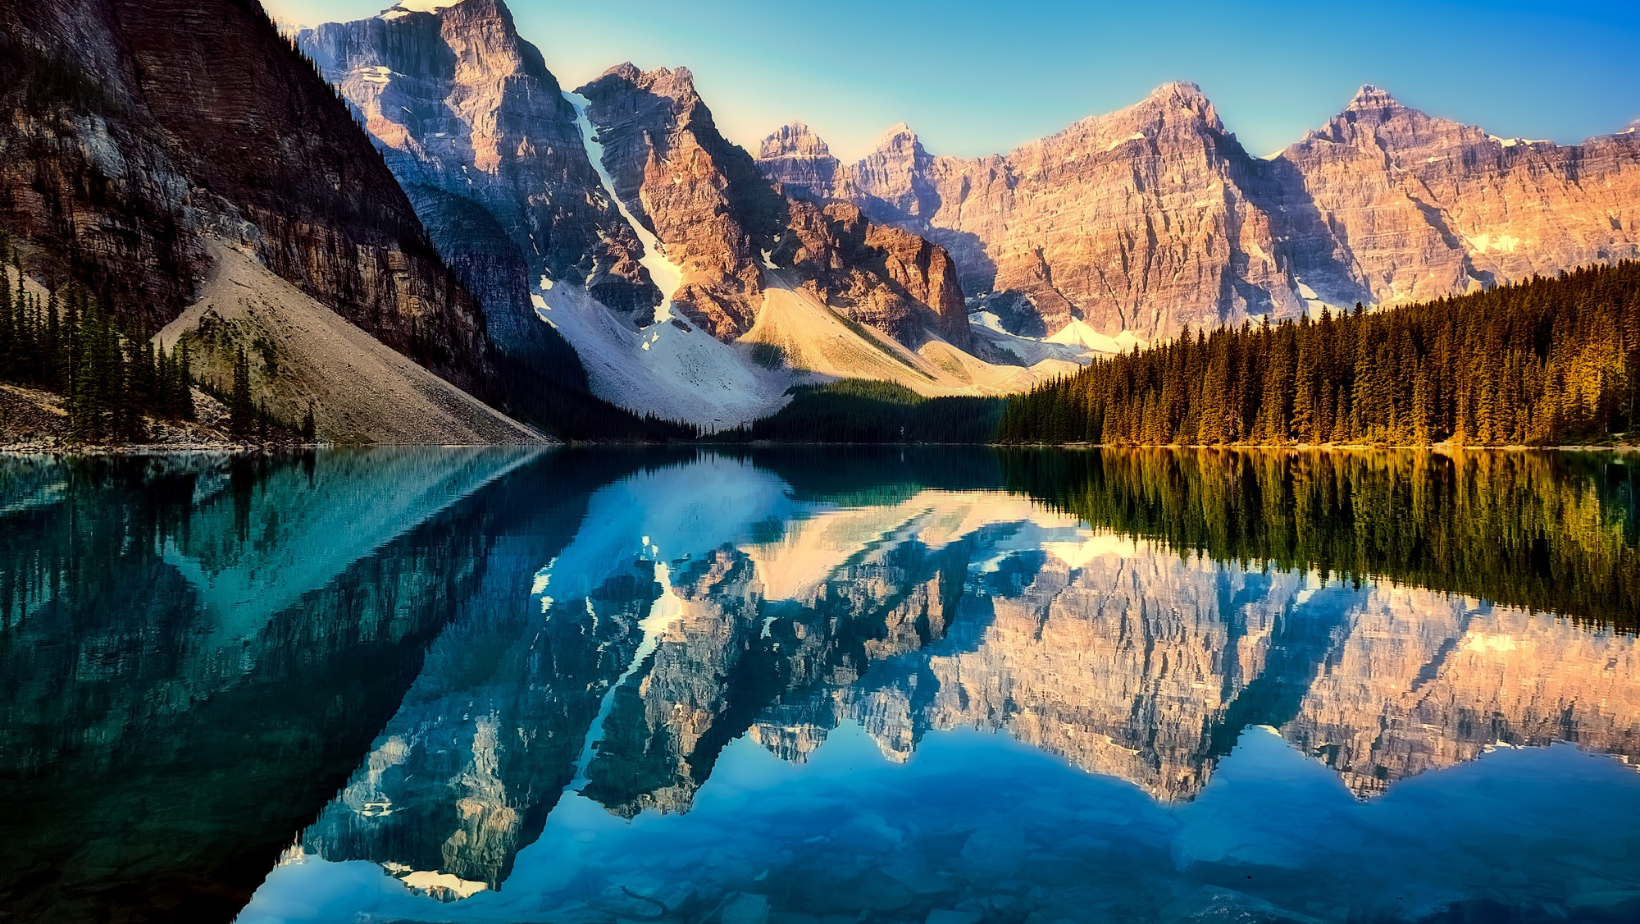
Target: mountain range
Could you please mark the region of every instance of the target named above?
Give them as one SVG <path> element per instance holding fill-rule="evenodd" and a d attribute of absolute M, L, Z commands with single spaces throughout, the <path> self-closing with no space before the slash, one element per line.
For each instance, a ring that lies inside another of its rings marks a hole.
<path fill-rule="evenodd" d="M 542 319 L 574 346 L 595 394 L 626 407 L 714 427 L 741 423 L 779 408 L 791 386 L 828 377 L 865 377 L 897 382 L 923 394 L 1004 393 L 1066 368 L 1062 360 L 1037 371 L 976 358 L 957 268 L 945 250 L 906 230 L 868 219 L 854 205 L 787 198 L 762 176 L 752 155 L 722 137 L 687 68 L 644 70 L 623 63 L 573 92 L 565 92 L 499 0 L 466 0 L 452 6 L 403 3 L 372 19 L 322 25 L 296 33 L 296 44 L 341 91 L 405 188 L 436 243 L 485 301 L 497 342 L 506 350 Z"/>
<path fill-rule="evenodd" d="M 857 163 L 841 163 L 814 132 L 796 121 L 767 137 L 755 156 L 722 136 L 688 69 L 617 66 L 573 91 L 562 86 L 500 0 L 406 1 L 373 18 L 302 29 L 285 38 L 253 0 L 48 0 L 6 9 L 0 34 L 7 120 L 0 130 L 0 228 L 17 249 L 31 291 L 79 283 L 165 345 L 189 342 L 195 380 L 221 389 L 244 351 L 259 400 L 287 422 L 314 406 L 321 437 L 353 441 L 511 441 L 559 431 L 565 414 L 613 421 L 624 411 L 718 430 L 768 415 L 788 402 L 793 388 L 845 378 L 881 379 L 925 396 L 1011 394 L 1066 373 L 1092 358 L 1204 328 L 1449 296 L 1582 265 L 1640 257 L 1640 135 L 1634 127 L 1573 146 L 1506 138 L 1413 110 L 1369 86 L 1323 127 L 1267 159 L 1247 153 L 1194 84 L 1169 83 L 1128 109 L 1090 118 L 1001 156 L 936 157 L 902 124 Z"/>
<path fill-rule="evenodd" d="M 868 217 L 922 233 L 954 254 L 965 290 L 1011 332 L 1041 336 L 1087 325 L 1095 335 L 1166 339 L 1181 331 L 1300 316 L 1321 306 L 1388 305 L 1453 296 L 1540 274 L 1640 257 L 1640 133 L 1633 127 L 1574 146 L 1488 135 L 1484 130 L 1410 109 L 1379 88 L 1367 85 L 1327 124 L 1267 159 L 1250 155 L 1221 122 L 1211 102 L 1191 83 L 1172 83 L 1122 111 L 1090 118 L 1003 155 L 971 159 L 934 156 L 904 124 L 885 133 L 873 152 L 854 164 L 844 164 L 801 122 L 783 126 L 760 145 L 759 168 L 791 194 L 855 202 Z"/>

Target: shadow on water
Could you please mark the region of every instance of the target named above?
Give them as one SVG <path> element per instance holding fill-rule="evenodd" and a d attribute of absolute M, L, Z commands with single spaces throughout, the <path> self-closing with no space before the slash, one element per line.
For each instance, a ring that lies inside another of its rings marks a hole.
<path fill-rule="evenodd" d="M 335 794 L 419 672 L 426 647 L 444 627 L 487 602 L 477 598 L 499 538 L 526 536 L 547 557 L 577 529 L 588 493 L 623 471 L 574 456 L 537 458 L 506 450 L 313 453 L 277 460 L 215 457 L 94 458 L 0 466 L 0 827 L 0 906 L 16 920 L 227 919 L 237 910 L 298 830 Z"/>

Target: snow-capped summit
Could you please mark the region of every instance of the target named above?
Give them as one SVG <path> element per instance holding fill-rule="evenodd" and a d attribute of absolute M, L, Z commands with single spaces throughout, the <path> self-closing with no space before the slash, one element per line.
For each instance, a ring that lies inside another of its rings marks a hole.
<path fill-rule="evenodd" d="M 395 19 L 411 13 L 421 13 L 436 14 L 467 0 L 401 0 L 393 6 L 382 11 L 381 18 L 390 19 Z"/>

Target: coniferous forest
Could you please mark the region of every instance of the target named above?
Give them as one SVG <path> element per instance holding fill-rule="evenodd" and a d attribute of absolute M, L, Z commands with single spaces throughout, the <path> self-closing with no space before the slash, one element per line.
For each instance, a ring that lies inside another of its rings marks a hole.
<path fill-rule="evenodd" d="M 1104 360 L 1008 402 L 996 438 L 1005 443 L 1092 443 L 1114 445 L 1322 444 L 1485 445 L 1598 442 L 1633 428 L 1640 403 L 1640 262 L 1626 261 L 1614 266 L 1583 269 L 1551 279 L 1536 278 L 1481 293 L 1378 311 L 1335 315 L 1325 310 L 1315 319 L 1194 333 L 1187 331 L 1169 343 Z"/>
<path fill-rule="evenodd" d="M 70 436 L 80 442 L 132 442 L 148 438 L 146 418 L 178 421 L 195 419 L 186 345 L 168 352 L 108 313 L 79 286 L 43 298 L 25 291 L 20 267 L 14 272 L 15 286 L 0 284 L 0 381 L 62 394 L 66 399 Z M 238 422 L 249 428 L 250 416 Z"/>
<path fill-rule="evenodd" d="M 1338 451 L 1111 448 L 1080 453 L 1009 451 L 1001 459 L 1009 487 L 1101 528 L 1157 543 L 1175 552 L 1253 567 L 1314 571 L 1323 579 L 1390 581 L 1485 599 L 1634 632 L 1640 628 L 1640 484 L 1631 465 L 1616 464 L 1602 453 L 1433 453 L 1414 450 Z"/>

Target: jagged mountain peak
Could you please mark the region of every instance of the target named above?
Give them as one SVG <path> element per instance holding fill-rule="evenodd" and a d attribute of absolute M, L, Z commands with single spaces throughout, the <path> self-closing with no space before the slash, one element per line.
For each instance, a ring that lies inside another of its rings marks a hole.
<path fill-rule="evenodd" d="M 1222 132 L 1224 128 L 1211 101 L 1194 82 L 1176 81 L 1162 85 L 1151 92 L 1144 101 L 1123 111 L 1131 114 L 1148 113 L 1160 108 L 1166 111 L 1181 111 L 1206 123 L 1215 130 Z"/>
<path fill-rule="evenodd" d="M 827 143 L 804 123 L 798 120 L 794 120 L 782 126 L 763 140 L 760 145 L 759 159 L 786 157 L 825 158 L 831 156 Z"/>
<path fill-rule="evenodd" d="M 612 76 L 629 83 L 664 83 L 693 88 L 693 73 L 686 65 L 675 68 L 662 67 L 651 70 L 644 70 L 628 60 L 609 68 L 600 75 L 600 79 Z"/>
<path fill-rule="evenodd" d="M 1472 126 L 1464 126 L 1452 120 L 1436 117 L 1406 105 L 1382 88 L 1369 84 L 1361 87 L 1343 110 L 1320 129 L 1308 133 L 1304 139 L 1292 147 L 1296 148 L 1319 141 L 1334 144 L 1348 144 L 1371 137 L 1396 148 L 1420 144 L 1431 133 L 1449 133 L 1473 134 L 1484 139 L 1484 133 Z"/>
<path fill-rule="evenodd" d="M 902 121 L 895 124 L 882 132 L 873 144 L 873 151 L 880 153 L 903 152 L 921 152 L 922 148 L 919 136 L 908 124 Z"/>
<path fill-rule="evenodd" d="M 1386 90 L 1371 84 L 1365 84 L 1357 92 L 1345 108 L 1346 113 L 1352 111 L 1358 112 L 1373 110 L 1405 109 L 1405 106 Z"/>
<path fill-rule="evenodd" d="M 1224 133 L 1225 129 L 1212 103 L 1196 84 L 1185 81 L 1175 81 L 1159 86 L 1138 102 L 1113 112 L 1091 116 L 1076 123 L 1054 137 L 1065 138 L 1087 137 L 1093 144 L 1102 139 L 1112 140 L 1125 139 L 1141 133 L 1148 137 L 1152 132 L 1147 130 L 1168 122 L 1175 122 L 1182 114 L 1185 122 L 1202 124 L 1216 133 Z"/>
<path fill-rule="evenodd" d="M 1212 103 L 1195 83 L 1177 81 L 1161 85 L 1134 104 L 1112 112 L 1087 117 L 1050 136 L 1027 143 L 1008 156 L 1022 162 L 1038 162 L 1050 150 L 1077 150 L 1086 153 L 1109 153 L 1130 142 L 1152 140 L 1182 129 L 1186 136 L 1201 136 L 1204 128 L 1209 135 L 1228 135 Z"/>
<path fill-rule="evenodd" d="M 1190 81 L 1170 81 L 1155 88 L 1146 98 L 1152 100 L 1174 100 L 1205 103 L 1209 101 L 1198 84 Z"/>
<path fill-rule="evenodd" d="M 393 19 L 412 14 L 438 14 L 457 5 L 478 2 L 480 0 L 399 0 L 401 1 L 382 11 L 381 18 Z M 492 6 L 502 7 L 501 0 L 487 0 Z"/>
<path fill-rule="evenodd" d="M 683 113 L 700 104 L 701 99 L 696 89 L 691 69 L 685 67 L 669 68 L 663 67 L 645 71 L 631 62 L 624 62 L 607 70 L 595 80 L 576 91 L 583 96 L 591 96 L 590 90 L 597 85 L 613 81 L 627 84 L 652 94 L 672 100 L 674 112 Z"/>

